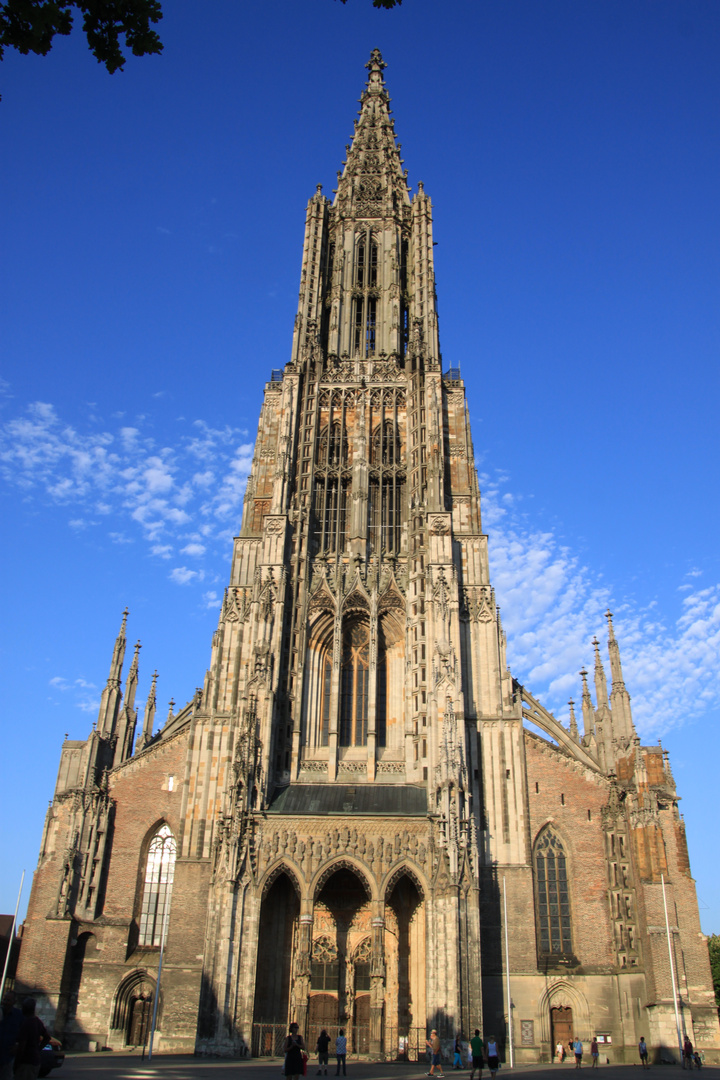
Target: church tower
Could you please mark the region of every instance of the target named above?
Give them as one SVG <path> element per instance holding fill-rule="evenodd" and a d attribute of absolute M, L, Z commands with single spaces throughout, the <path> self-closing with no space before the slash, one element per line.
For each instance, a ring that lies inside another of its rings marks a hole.
<path fill-rule="evenodd" d="M 40 997 L 42 1013 L 70 1043 L 128 1047 L 146 1040 L 157 985 L 159 949 L 165 945 L 157 1037 L 160 1048 L 218 1053 L 279 1054 L 289 1021 L 296 1020 L 311 1047 L 321 1029 L 347 1029 L 350 1054 L 420 1059 L 432 1026 L 446 1043 L 479 1027 L 522 1062 L 545 1060 L 558 1040 L 600 1038 L 611 1061 L 633 1060 L 640 1033 L 656 1048 L 677 1045 L 673 997 L 678 995 L 683 1029 L 711 1055 L 720 1045 L 710 975 L 674 781 L 662 748 L 640 746 L 610 612 L 608 618 L 609 692 L 598 638 L 593 641 L 596 706 L 582 670 L 582 736 L 572 706 L 567 729 L 508 671 L 505 635 L 492 588 L 464 385 L 458 367 L 443 368 L 439 344 L 430 200 L 420 183 L 411 197 L 390 112 L 381 54 L 374 50 L 351 143 L 331 201 L 317 188 L 307 207 L 299 299 L 289 362 L 267 381 L 239 532 L 203 687 L 155 732 L 158 672 L 154 674 L 137 743 L 138 643 L 122 697 L 125 612 L 96 726 L 86 741 L 66 740 L 33 888 L 17 980 Z M 675 914 L 664 939 L 663 900 Z"/>

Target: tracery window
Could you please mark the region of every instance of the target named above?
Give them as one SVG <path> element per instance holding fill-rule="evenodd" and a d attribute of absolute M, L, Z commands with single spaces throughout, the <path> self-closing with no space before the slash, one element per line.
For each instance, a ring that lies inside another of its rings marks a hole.
<path fill-rule="evenodd" d="M 331 425 L 323 427 L 318 438 L 317 449 L 317 465 L 321 468 L 336 468 L 348 464 L 348 443 L 347 434 L 340 421 L 334 421 Z"/>
<path fill-rule="evenodd" d="M 316 537 L 319 550 L 326 553 L 341 552 L 345 545 L 347 525 L 349 483 L 346 479 L 335 477 L 326 477 L 318 480 L 316 491 L 315 517 L 316 521 Z"/>
<path fill-rule="evenodd" d="M 169 913 L 174 876 L 174 868 L 176 856 L 176 841 L 168 825 L 164 824 L 153 837 L 150 842 L 146 865 L 139 931 L 139 944 L 145 946 L 160 946 L 162 941 L 163 925 Z"/>
<path fill-rule="evenodd" d="M 378 248 L 370 232 L 359 237 L 356 248 L 354 281 L 356 289 L 364 291 L 354 297 L 352 317 L 354 354 L 366 357 L 375 356 L 376 346 L 377 297 L 369 294 L 367 290 L 376 289 L 378 282 Z"/>
<path fill-rule="evenodd" d="M 343 641 L 339 738 L 339 746 L 363 746 L 367 744 L 368 703 L 369 683 L 369 625 L 365 622 L 353 622 L 345 630 Z"/>
<path fill-rule="evenodd" d="M 394 475 L 370 478 L 368 497 L 368 526 L 371 552 L 376 553 L 383 551 L 387 553 L 396 553 L 400 551 L 404 478 Z"/>
<path fill-rule="evenodd" d="M 386 420 L 383 425 L 378 425 L 373 432 L 372 443 L 372 455 L 371 460 L 373 465 L 396 465 L 401 463 L 401 444 L 397 424 L 390 420 Z"/>
<path fill-rule="evenodd" d="M 330 654 L 326 652 L 322 665 L 321 705 L 320 714 L 321 719 L 320 738 L 320 745 L 325 746 L 329 745 L 330 712 L 331 704 L 332 680 L 332 666 Z"/>
<path fill-rule="evenodd" d="M 569 956 L 572 952 L 571 927 L 567 864 L 566 856 L 562 842 L 552 829 L 546 827 L 535 842 L 534 857 L 536 884 L 536 902 L 539 948 L 540 954 L 544 956 Z"/>
<path fill-rule="evenodd" d="M 326 937 L 320 937 L 313 942 L 311 965 L 311 986 L 313 990 L 337 990 L 339 985 L 340 965 L 336 946 Z"/>
<path fill-rule="evenodd" d="M 376 743 L 378 747 L 385 747 L 387 742 L 387 660 L 386 655 L 383 650 L 378 657 L 376 681 Z"/>

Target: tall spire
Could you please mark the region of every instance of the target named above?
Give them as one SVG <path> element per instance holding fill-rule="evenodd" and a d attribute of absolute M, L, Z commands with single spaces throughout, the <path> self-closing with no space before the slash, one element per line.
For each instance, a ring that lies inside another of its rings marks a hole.
<path fill-rule="evenodd" d="M 391 118 L 389 108 L 390 98 L 384 84 L 383 71 L 386 65 L 379 50 L 374 49 L 368 62 L 369 77 L 360 99 L 361 107 L 359 118 L 356 122 L 352 142 L 346 147 L 347 157 L 340 175 L 334 205 L 345 202 L 347 210 L 355 217 L 379 217 L 397 210 L 398 202 L 410 205 L 406 174 L 400 154 L 401 147 L 395 143 L 394 122 Z"/>
<path fill-rule="evenodd" d="M 594 737 L 594 711 L 592 701 L 587 682 L 588 671 L 583 668 L 580 672 L 582 680 L 582 709 L 584 728 L 584 736 L 587 738 Z"/>
<path fill-rule="evenodd" d="M 614 633 L 613 616 L 609 609 L 605 614 L 608 624 L 608 649 L 610 660 L 612 682 L 611 701 L 615 731 L 618 736 L 630 738 L 635 734 L 631 711 L 630 696 L 626 689 L 623 676 L 619 646 Z"/>
<path fill-rule="evenodd" d="M 151 688 L 146 701 L 142 733 L 138 741 L 136 749 L 138 752 L 144 749 L 152 739 L 157 702 L 156 695 L 156 687 L 158 675 L 157 669 L 153 672 Z"/>
<path fill-rule="evenodd" d="M 108 679 L 102 694 L 97 723 L 97 731 L 100 736 L 106 737 L 114 734 L 122 698 L 121 685 L 122 669 L 126 645 L 126 625 L 129 612 L 127 608 L 123 611 L 121 626 L 114 646 Z"/>
<path fill-rule="evenodd" d="M 138 681 L 140 641 L 138 641 L 135 646 L 133 657 L 126 682 L 124 703 L 119 718 L 117 726 L 117 740 L 114 752 L 113 765 L 119 764 L 131 756 L 137 719 L 137 712 L 134 707 Z"/>
<path fill-rule="evenodd" d="M 597 706 L 598 710 L 602 710 L 604 706 L 608 706 L 607 684 L 603 666 L 599 651 L 599 642 L 596 636 L 592 640 L 595 656 L 594 677 L 596 692 Z"/>
<path fill-rule="evenodd" d="M 579 743 L 580 739 L 574 708 L 575 703 L 573 699 L 570 699 L 568 703 L 569 707 L 570 719 L 569 728 L 571 736 L 575 742 Z"/>

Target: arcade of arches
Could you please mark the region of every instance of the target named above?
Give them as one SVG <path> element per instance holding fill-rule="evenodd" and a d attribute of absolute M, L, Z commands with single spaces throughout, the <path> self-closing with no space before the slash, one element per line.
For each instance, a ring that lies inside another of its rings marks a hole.
<path fill-rule="evenodd" d="M 425 1027 L 425 902 L 417 883 L 404 873 L 394 879 L 382 901 L 372 901 L 367 883 L 347 864 L 332 870 L 318 882 L 313 896 L 304 902 L 290 876 L 282 871 L 266 891 L 261 906 L 254 1018 L 256 1024 L 286 1025 L 296 1018 L 311 1047 L 324 1027 L 333 1039 L 341 1027 L 346 1031 L 351 1053 L 382 1052 L 386 1045 L 396 1045 L 398 1036 L 420 1045 Z M 272 965 L 262 962 L 270 954 L 276 959 Z"/>

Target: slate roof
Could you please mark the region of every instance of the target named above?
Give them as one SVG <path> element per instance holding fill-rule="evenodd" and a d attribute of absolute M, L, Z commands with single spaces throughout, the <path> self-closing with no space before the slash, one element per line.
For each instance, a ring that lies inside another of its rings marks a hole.
<path fill-rule="evenodd" d="M 294 783 L 276 792 L 268 809 L 268 814 L 299 815 L 411 816 L 427 816 L 427 796 L 425 785 L 341 784 L 302 784 Z"/>

